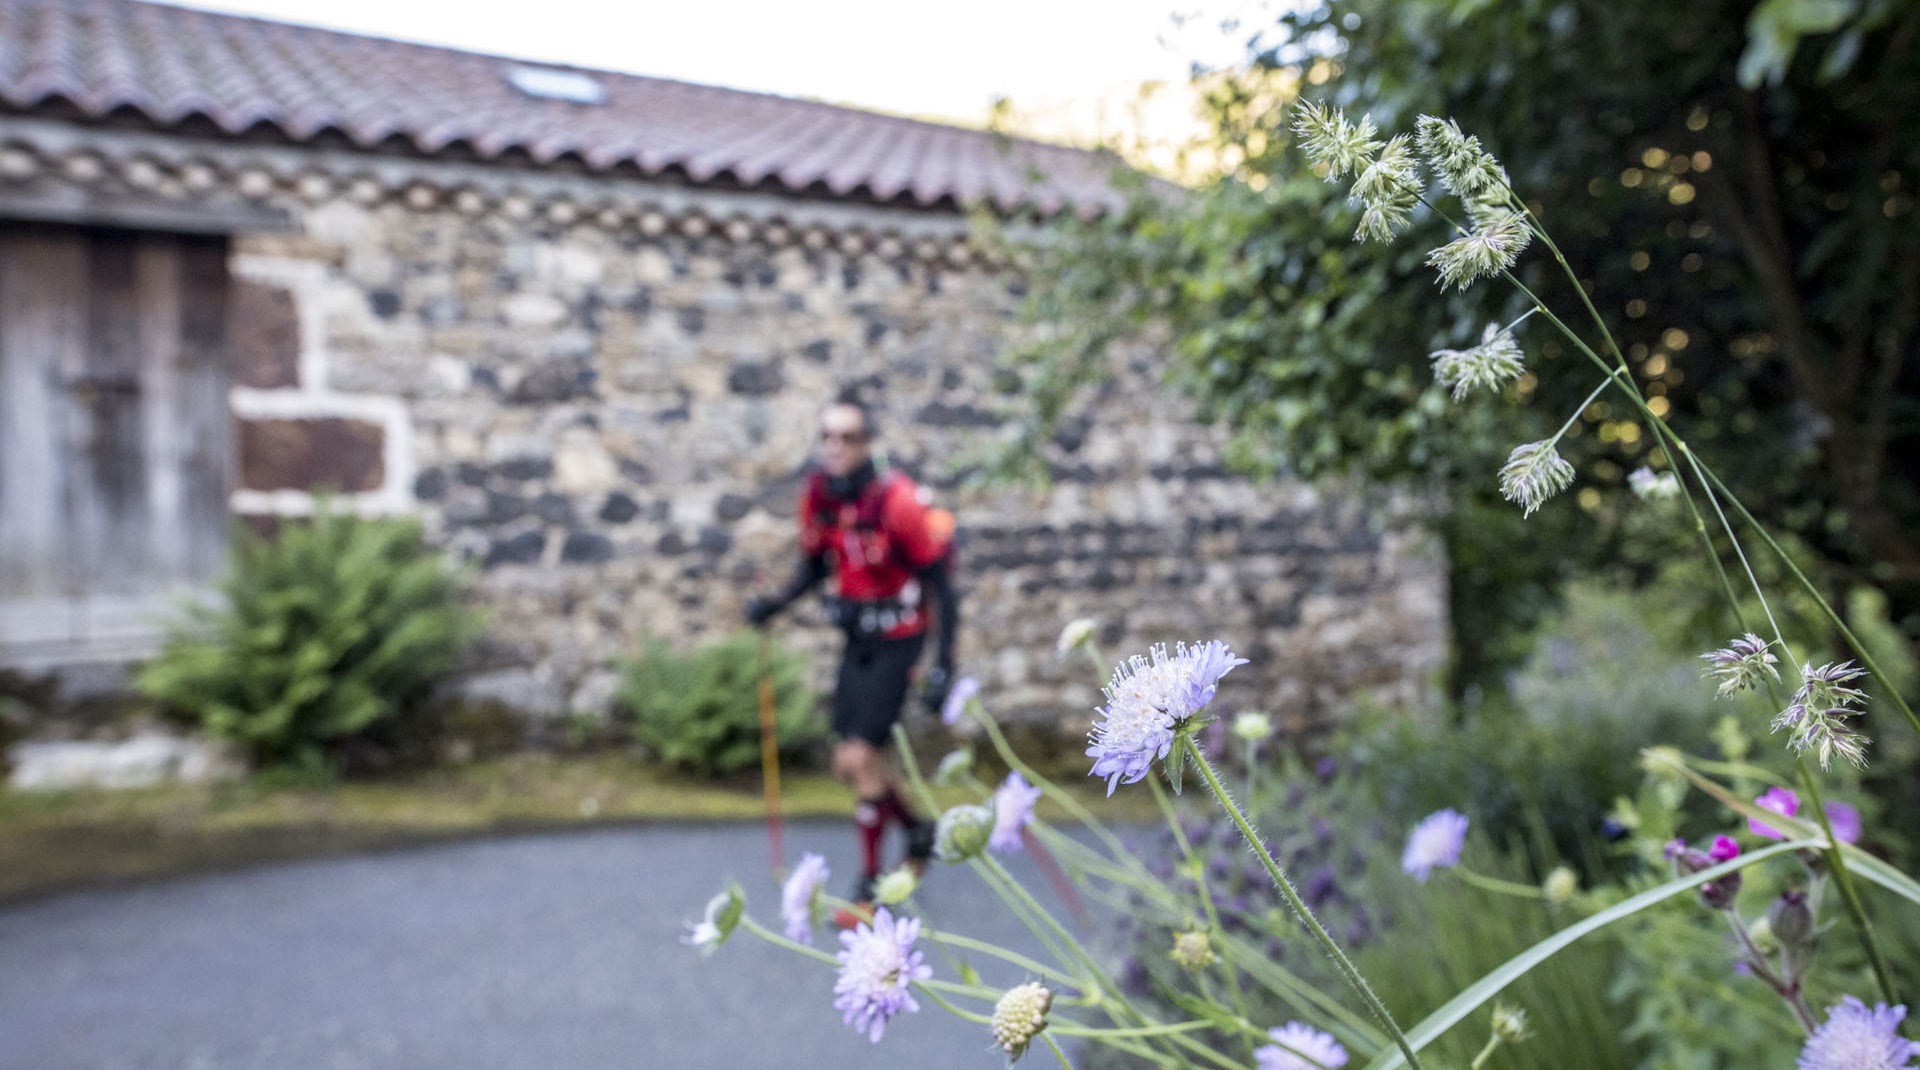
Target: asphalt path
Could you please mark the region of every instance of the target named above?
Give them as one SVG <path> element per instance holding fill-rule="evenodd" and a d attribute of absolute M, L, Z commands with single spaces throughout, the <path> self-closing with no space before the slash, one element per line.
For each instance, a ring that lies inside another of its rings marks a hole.
<path fill-rule="evenodd" d="M 740 933 L 706 960 L 681 943 L 685 925 L 731 874 L 747 888 L 750 914 L 778 929 L 778 894 L 769 881 L 761 825 L 637 826 L 445 844 L 406 851 L 314 860 L 68 894 L 0 911 L 0 1068 L 7 1070 L 724 1070 L 744 1068 L 990 1070 L 1004 1065 L 984 1027 L 955 1018 L 922 1000 L 922 1013 L 896 1017 L 878 1045 L 844 1026 L 832 1005 L 833 969 Z M 937 867 L 919 895 L 930 923 L 1039 956 L 1035 942 L 965 868 Z M 835 869 L 829 889 L 844 895 L 855 855 L 850 822 L 808 822 L 787 826 L 787 854 L 819 850 Z M 1058 907 L 1036 867 L 1021 854 L 1008 862 L 1035 895 Z M 1033 978 L 973 955 L 987 983 L 1006 985 Z M 928 949 L 935 976 L 956 979 L 952 968 Z M 837 950 L 831 932 L 820 932 L 816 944 Z M 1038 1050 L 1022 1065 L 1052 1065 Z"/>

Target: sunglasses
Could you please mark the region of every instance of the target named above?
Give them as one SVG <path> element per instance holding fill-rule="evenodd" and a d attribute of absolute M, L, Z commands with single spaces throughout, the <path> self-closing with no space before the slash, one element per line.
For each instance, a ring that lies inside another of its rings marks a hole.
<path fill-rule="evenodd" d="M 851 445 L 860 445 L 866 441 L 866 434 L 862 431 L 841 432 L 828 430 L 823 430 L 820 437 L 822 442 L 841 442 Z"/>

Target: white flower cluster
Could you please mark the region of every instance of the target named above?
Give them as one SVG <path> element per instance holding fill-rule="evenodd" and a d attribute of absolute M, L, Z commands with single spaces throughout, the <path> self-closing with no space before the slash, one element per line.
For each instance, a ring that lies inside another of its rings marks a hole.
<path fill-rule="evenodd" d="M 1435 379 L 1442 385 L 1451 388 L 1453 400 L 1461 401 L 1475 388 L 1496 392 L 1507 383 L 1516 379 L 1525 371 L 1524 354 L 1510 331 L 1490 322 L 1485 329 L 1480 343 L 1466 350 L 1441 349 L 1430 354 Z"/>
<path fill-rule="evenodd" d="M 1506 463 L 1499 472 L 1500 489 L 1504 498 L 1523 507 L 1525 516 L 1530 516 L 1547 499 L 1571 486 L 1575 473 L 1573 466 L 1557 454 L 1555 438 L 1520 445 L 1512 450 Z"/>

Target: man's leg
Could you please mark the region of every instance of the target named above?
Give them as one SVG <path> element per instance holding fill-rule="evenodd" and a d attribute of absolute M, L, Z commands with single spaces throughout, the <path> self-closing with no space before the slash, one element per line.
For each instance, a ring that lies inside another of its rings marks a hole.
<path fill-rule="evenodd" d="M 880 869 L 880 850 L 887 818 L 885 800 L 890 791 L 884 759 L 878 749 L 864 739 L 848 738 L 836 744 L 833 755 L 833 770 L 837 778 L 851 787 L 856 797 L 855 817 L 856 833 L 861 853 L 861 871 L 863 883 L 877 877 Z"/>

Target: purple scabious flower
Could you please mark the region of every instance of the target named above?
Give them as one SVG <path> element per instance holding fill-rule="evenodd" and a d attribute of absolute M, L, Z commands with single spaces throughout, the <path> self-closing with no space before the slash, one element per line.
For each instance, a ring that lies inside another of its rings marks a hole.
<path fill-rule="evenodd" d="M 1858 809 L 1850 804 L 1838 801 L 1831 801 L 1824 804 L 1824 811 L 1834 836 L 1839 842 L 1848 844 L 1857 843 L 1862 833 L 1862 820 Z"/>
<path fill-rule="evenodd" d="M 807 853 L 789 875 L 782 888 L 781 912 L 785 927 L 785 935 L 790 939 L 811 947 L 814 909 L 818 892 L 829 877 L 830 872 L 824 857 L 816 853 Z"/>
<path fill-rule="evenodd" d="M 981 685 L 977 677 L 967 676 L 959 679 L 952 684 L 942 706 L 941 718 L 944 724 L 951 726 L 957 724 L 964 715 L 967 704 L 979 693 Z"/>
<path fill-rule="evenodd" d="M 1105 691 L 1108 700 L 1092 730 L 1087 755 L 1095 759 L 1089 775 L 1107 778 L 1109 796 L 1120 783 L 1135 783 L 1144 778 L 1154 762 L 1169 755 L 1178 728 L 1214 698 L 1219 679 L 1246 659 L 1235 658 L 1224 643 L 1212 641 L 1191 647 L 1182 643 L 1170 654 L 1164 644 L 1153 645 L 1147 656 L 1136 655 L 1117 666 Z"/>
<path fill-rule="evenodd" d="M 1018 851 L 1022 845 L 1021 829 L 1033 821 L 1033 807 L 1042 794 L 1041 790 L 1030 785 L 1018 771 L 1011 771 L 1002 786 L 995 790 L 992 801 L 994 824 L 987 844 L 990 849 L 1003 852 Z"/>
<path fill-rule="evenodd" d="M 1410 835 L 1403 857 L 1402 869 L 1424 884 L 1432 869 L 1457 865 L 1469 822 L 1467 817 L 1449 807 L 1424 818 Z"/>
<path fill-rule="evenodd" d="M 1270 1029 L 1267 1034 L 1277 1043 L 1257 1048 L 1254 1053 L 1258 1070 L 1337 1070 L 1348 1061 L 1349 1054 L 1332 1036 L 1296 1021 L 1290 1021 L 1281 1027 Z"/>
<path fill-rule="evenodd" d="M 1795 816 L 1799 805 L 1797 794 L 1789 789 L 1773 787 L 1753 801 L 1758 808 L 1789 817 Z M 1786 834 L 1753 818 L 1749 818 L 1749 831 L 1756 835 L 1775 840 L 1787 839 Z"/>
<path fill-rule="evenodd" d="M 1778 681 L 1777 659 L 1769 650 L 1769 643 L 1751 632 L 1731 641 L 1727 647 L 1700 656 L 1708 664 L 1703 675 L 1719 678 L 1716 697 L 1725 697 L 1760 686 L 1767 679 Z"/>
<path fill-rule="evenodd" d="M 840 934 L 843 950 L 835 955 L 842 965 L 834 989 L 837 997 L 833 1007 L 843 1011 L 843 1021 L 876 1043 L 881 1039 L 888 1019 L 902 1011 L 917 1012 L 920 1008 L 909 992 L 912 982 L 931 978 L 932 968 L 924 964 L 922 953 L 912 948 L 922 924 L 918 918 L 897 919 L 883 906 L 876 909 L 871 923 L 861 923 L 855 931 Z"/>
<path fill-rule="evenodd" d="M 1870 1010 L 1859 998 L 1847 996 L 1829 1009 L 1827 1020 L 1808 1038 L 1797 1059 L 1798 1070 L 1904 1070 L 1920 1052 L 1920 1043 L 1904 1039 L 1898 1033 L 1899 1026 L 1907 1011 L 1904 1005 L 1877 1004 Z"/>

